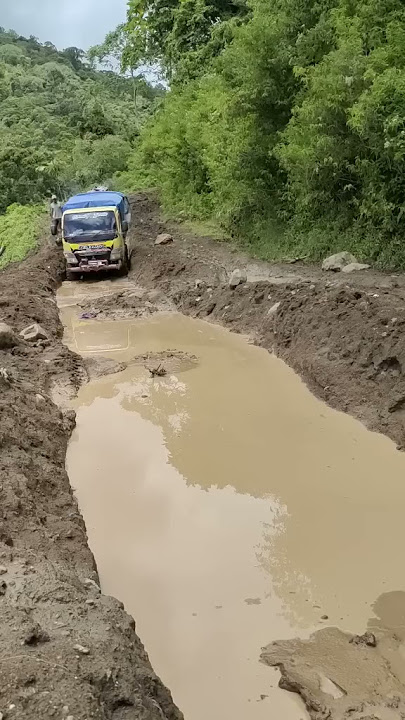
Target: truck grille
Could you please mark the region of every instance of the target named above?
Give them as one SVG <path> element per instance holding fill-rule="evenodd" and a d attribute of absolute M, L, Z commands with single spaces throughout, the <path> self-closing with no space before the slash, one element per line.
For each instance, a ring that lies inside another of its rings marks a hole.
<path fill-rule="evenodd" d="M 86 263 L 90 260 L 106 261 L 110 263 L 110 258 L 111 250 L 96 251 L 76 251 L 75 255 L 79 263 Z"/>

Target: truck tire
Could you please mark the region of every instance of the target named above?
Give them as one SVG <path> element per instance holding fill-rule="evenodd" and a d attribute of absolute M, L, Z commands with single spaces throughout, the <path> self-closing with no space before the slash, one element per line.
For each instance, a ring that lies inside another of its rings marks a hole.
<path fill-rule="evenodd" d="M 78 275 L 77 273 L 73 272 L 70 270 L 66 270 L 66 280 L 69 281 L 74 281 L 77 279 Z"/>
<path fill-rule="evenodd" d="M 127 276 L 129 271 L 129 261 L 127 248 L 126 248 L 124 257 L 119 273 L 120 276 L 123 277 Z"/>

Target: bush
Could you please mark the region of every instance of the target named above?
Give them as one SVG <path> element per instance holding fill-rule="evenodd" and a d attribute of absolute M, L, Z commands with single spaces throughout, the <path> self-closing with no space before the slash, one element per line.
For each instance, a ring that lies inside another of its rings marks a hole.
<path fill-rule="evenodd" d="M 23 260 L 29 252 L 35 249 L 38 245 L 40 235 L 45 216 L 43 206 L 24 206 L 17 204 L 10 205 L 5 214 L 0 215 L 0 252 L 2 253 L 0 257 L 0 269 L 9 263 Z"/>
<path fill-rule="evenodd" d="M 251 0 L 242 22 L 233 24 L 219 53 L 213 56 L 199 48 L 201 67 L 184 78 L 190 47 L 172 71 L 174 82 L 161 107 L 142 132 L 125 177 L 126 186 L 152 185 L 160 188 L 166 210 L 194 218 L 211 218 L 219 222 L 240 242 L 241 238 L 250 251 L 268 258 L 301 254 L 317 260 L 330 251 L 346 249 L 382 267 L 405 267 L 405 98 L 405 8 L 402 0 Z M 207 48 L 212 45 L 214 29 L 207 37 Z M 221 18 L 219 14 L 214 33 L 221 31 Z M 178 68 L 182 83 L 175 80 Z"/>

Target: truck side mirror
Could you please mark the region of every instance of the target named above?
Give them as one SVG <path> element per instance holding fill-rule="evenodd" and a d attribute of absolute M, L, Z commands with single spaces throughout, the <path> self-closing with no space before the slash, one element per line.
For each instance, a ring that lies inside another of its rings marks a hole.
<path fill-rule="evenodd" d="M 124 233 L 128 232 L 129 228 L 128 222 L 124 220 L 123 222 L 122 220 L 122 230 Z"/>

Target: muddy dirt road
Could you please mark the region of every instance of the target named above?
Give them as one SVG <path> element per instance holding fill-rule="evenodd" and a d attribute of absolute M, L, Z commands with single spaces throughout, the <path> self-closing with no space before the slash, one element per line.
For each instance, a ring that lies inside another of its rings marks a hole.
<path fill-rule="evenodd" d="M 239 338 L 207 324 L 177 315 L 157 315 L 149 320 L 105 322 L 78 321 L 69 313 L 66 336 L 73 348 L 77 342 L 85 356 L 97 352 L 108 358 L 112 348 L 116 362 L 129 362 L 127 370 L 96 379 L 81 389 L 76 404 L 78 415 L 67 458 L 67 469 L 87 525 L 90 543 L 97 559 L 102 589 L 122 599 L 128 611 L 138 618 L 138 629 L 148 647 L 155 668 L 172 690 L 187 719 L 202 720 L 208 716 L 219 720 L 228 714 L 235 719 L 268 717 L 269 710 L 288 720 L 304 717 L 295 699 L 279 690 L 275 674 L 259 662 L 263 628 L 275 638 L 294 634 L 287 619 L 281 617 L 281 604 L 256 556 L 273 532 L 282 507 L 264 496 L 256 479 L 262 470 L 267 446 L 266 432 L 260 431 L 259 417 L 265 413 L 265 397 L 256 407 L 259 375 L 264 382 L 267 354 L 255 361 L 256 354 L 262 355 Z M 162 361 L 169 373 L 161 378 L 151 378 L 148 368 Z M 257 451 L 256 459 L 248 450 L 252 437 L 245 432 L 250 418 Z M 234 387 L 245 383 L 245 400 L 236 397 Z M 229 373 L 229 359 L 233 358 L 234 371 Z M 249 384 L 247 367 L 254 371 Z M 173 357 L 165 357 L 171 346 Z"/>
<path fill-rule="evenodd" d="M 169 693 L 154 673 L 126 609 L 132 614 L 155 667 L 188 718 L 305 718 L 303 702 L 277 687 L 281 669 L 281 686 L 300 694 L 312 719 L 398 720 L 405 717 L 405 591 L 402 568 L 405 455 L 394 448 L 404 444 L 404 279 L 372 274 L 356 277 L 325 276 L 311 268 L 263 266 L 206 239 L 196 238 L 163 220 L 152 197 L 135 197 L 132 270 L 127 280 L 66 283 L 58 293 L 66 346 L 54 296 L 63 271 L 59 253 L 47 244 L 28 261 L 0 273 L 0 320 L 9 324 L 13 334 L 0 348 L 0 717 L 31 718 L 146 720 L 182 718 Z M 46 336 L 29 343 L 18 336 L 29 323 L 39 323 Z M 246 268 L 249 282 L 231 290 L 227 279 L 234 268 Z M 175 237 L 172 245 L 153 246 L 157 233 L 169 230 Z M 85 525 L 71 491 L 64 465 L 69 436 L 67 467 L 86 521 Z M 287 366 L 264 350 L 273 350 L 302 376 L 318 400 Z M 250 342 L 221 328 L 218 324 L 245 334 Z M 368 432 L 359 420 L 386 436 Z M 86 529 L 99 570 L 88 547 Z M 354 418 L 331 409 L 347 410 Z"/>
<path fill-rule="evenodd" d="M 73 720 L 140 718 L 180 720 L 182 716 L 173 703 L 170 694 L 154 674 L 142 645 L 134 630 L 134 623 L 119 601 L 100 594 L 94 559 L 89 549 L 84 524 L 71 491 L 65 468 L 67 442 L 75 423 L 74 412 L 66 408 L 61 412 L 51 398 L 73 396 L 87 376 L 80 359 L 62 345 L 62 330 L 54 294 L 62 276 L 62 259 L 55 247 L 45 242 L 39 253 L 20 264 L 0 272 L 0 318 L 10 326 L 0 332 L 0 709 L 0 718 L 57 718 Z M 41 325 L 30 342 L 23 339 L 19 333 L 34 322 Z"/>
<path fill-rule="evenodd" d="M 83 512 L 105 590 L 123 600 L 137 622 L 156 669 L 173 692 L 176 701 L 191 720 L 207 717 L 302 718 L 305 712 L 289 695 L 280 693 L 275 676 L 258 663 L 261 645 L 284 638 L 284 643 L 270 645 L 261 656 L 266 664 L 282 665 L 282 685 L 301 693 L 313 717 L 348 717 L 354 711 L 380 717 L 400 717 L 403 711 L 401 666 L 402 644 L 398 615 L 405 589 L 398 551 L 405 539 L 401 513 L 405 497 L 405 458 L 386 437 L 368 432 L 360 423 L 321 404 L 283 362 L 220 328 L 178 315 L 175 308 L 249 332 L 252 341 L 296 352 L 304 338 L 296 319 L 288 342 L 283 303 L 288 303 L 290 316 L 308 311 L 308 296 L 312 297 L 306 330 L 315 324 L 312 344 L 327 327 L 335 339 L 335 354 L 307 352 L 289 357 L 322 396 L 334 384 L 334 405 L 349 408 L 371 426 L 382 425 L 382 412 L 369 399 L 391 382 L 393 392 L 399 391 L 389 370 L 368 377 L 369 394 L 359 401 L 359 364 L 343 352 L 338 358 L 337 334 L 331 323 L 346 327 L 349 348 L 353 332 L 359 333 L 357 301 L 379 301 L 369 275 L 367 290 L 354 289 L 337 277 L 332 285 L 318 276 L 318 287 L 297 273 L 256 282 L 257 265 L 252 265 L 253 282 L 231 291 L 224 280 L 236 263 L 221 248 L 207 256 L 206 242 L 175 235 L 175 244 L 154 249 L 154 234 L 165 228 L 148 198 L 138 198 L 135 208 L 140 221 L 133 242 L 133 269 L 128 281 L 65 285 L 58 295 L 69 347 L 82 355 L 93 380 L 78 392 L 78 423 L 68 452 L 68 471 Z M 350 643 L 351 634 L 371 626 L 378 636 L 378 646 Z M 385 430 L 401 439 L 400 415 Z M 307 646 L 304 641 L 313 631 L 331 625 L 338 629 L 322 629 Z M 151 377 L 151 371 L 164 368 L 165 376 Z M 399 315 L 401 299 L 398 288 L 395 312 Z M 336 378 L 345 371 L 345 382 L 339 385 Z M 268 311 L 280 302 L 274 315 Z"/>
<path fill-rule="evenodd" d="M 238 336 L 206 323 L 165 311 L 137 319 L 105 320 L 88 318 L 82 309 L 83 287 L 66 283 L 58 294 L 68 347 L 80 352 L 96 374 L 98 362 L 103 373 L 81 389 L 76 402 L 77 423 L 68 452 L 67 469 L 85 519 L 103 590 L 121 599 L 135 618 L 154 665 L 189 720 L 232 718 L 299 720 L 307 715 L 294 699 L 277 687 L 278 678 L 258 660 L 263 642 L 309 635 L 312 630 L 331 624 L 351 633 L 368 625 L 375 600 L 388 588 L 405 589 L 402 568 L 392 547 L 402 548 L 405 538 L 402 510 L 405 499 L 405 458 L 386 437 L 370 433 L 358 422 L 319 403 L 287 365 Z M 347 686 L 347 678 L 337 685 L 336 671 L 318 670 L 325 694 L 333 699 L 337 687 Z M 90 305 L 92 292 L 108 297 L 115 284 L 107 282 L 86 288 L 86 304 Z M 361 652 L 342 634 L 337 635 L 352 652 L 350 673 L 354 673 Z M 168 373 L 161 377 L 151 377 L 151 370 L 160 366 Z M 103 363 L 113 360 L 117 365 L 111 375 Z M 129 281 L 124 292 L 143 292 Z M 373 558 L 374 571 L 370 573 L 369 558 Z M 316 660 L 324 667 L 321 651 Z M 264 656 L 272 661 L 274 649 Z"/>
<path fill-rule="evenodd" d="M 269 265 L 250 261 L 246 256 L 230 250 L 226 243 L 216 243 L 206 238 L 197 238 L 179 227 L 163 221 L 153 197 L 141 195 L 134 199 L 134 217 L 139 219 L 134 230 L 132 279 L 147 288 L 164 290 L 182 312 L 201 318 L 208 318 L 238 332 L 249 334 L 258 345 L 274 351 L 299 373 L 317 396 L 334 408 L 348 412 L 361 420 L 371 429 L 385 433 L 401 446 L 405 445 L 405 277 L 371 272 L 350 275 L 323 273 L 319 268 L 295 265 Z M 228 287 L 229 276 L 235 268 L 245 269 L 249 282 L 233 290 Z M 158 232 L 173 233 L 175 243 L 157 249 L 152 246 Z M 115 304 L 136 304 L 123 298 Z"/>

